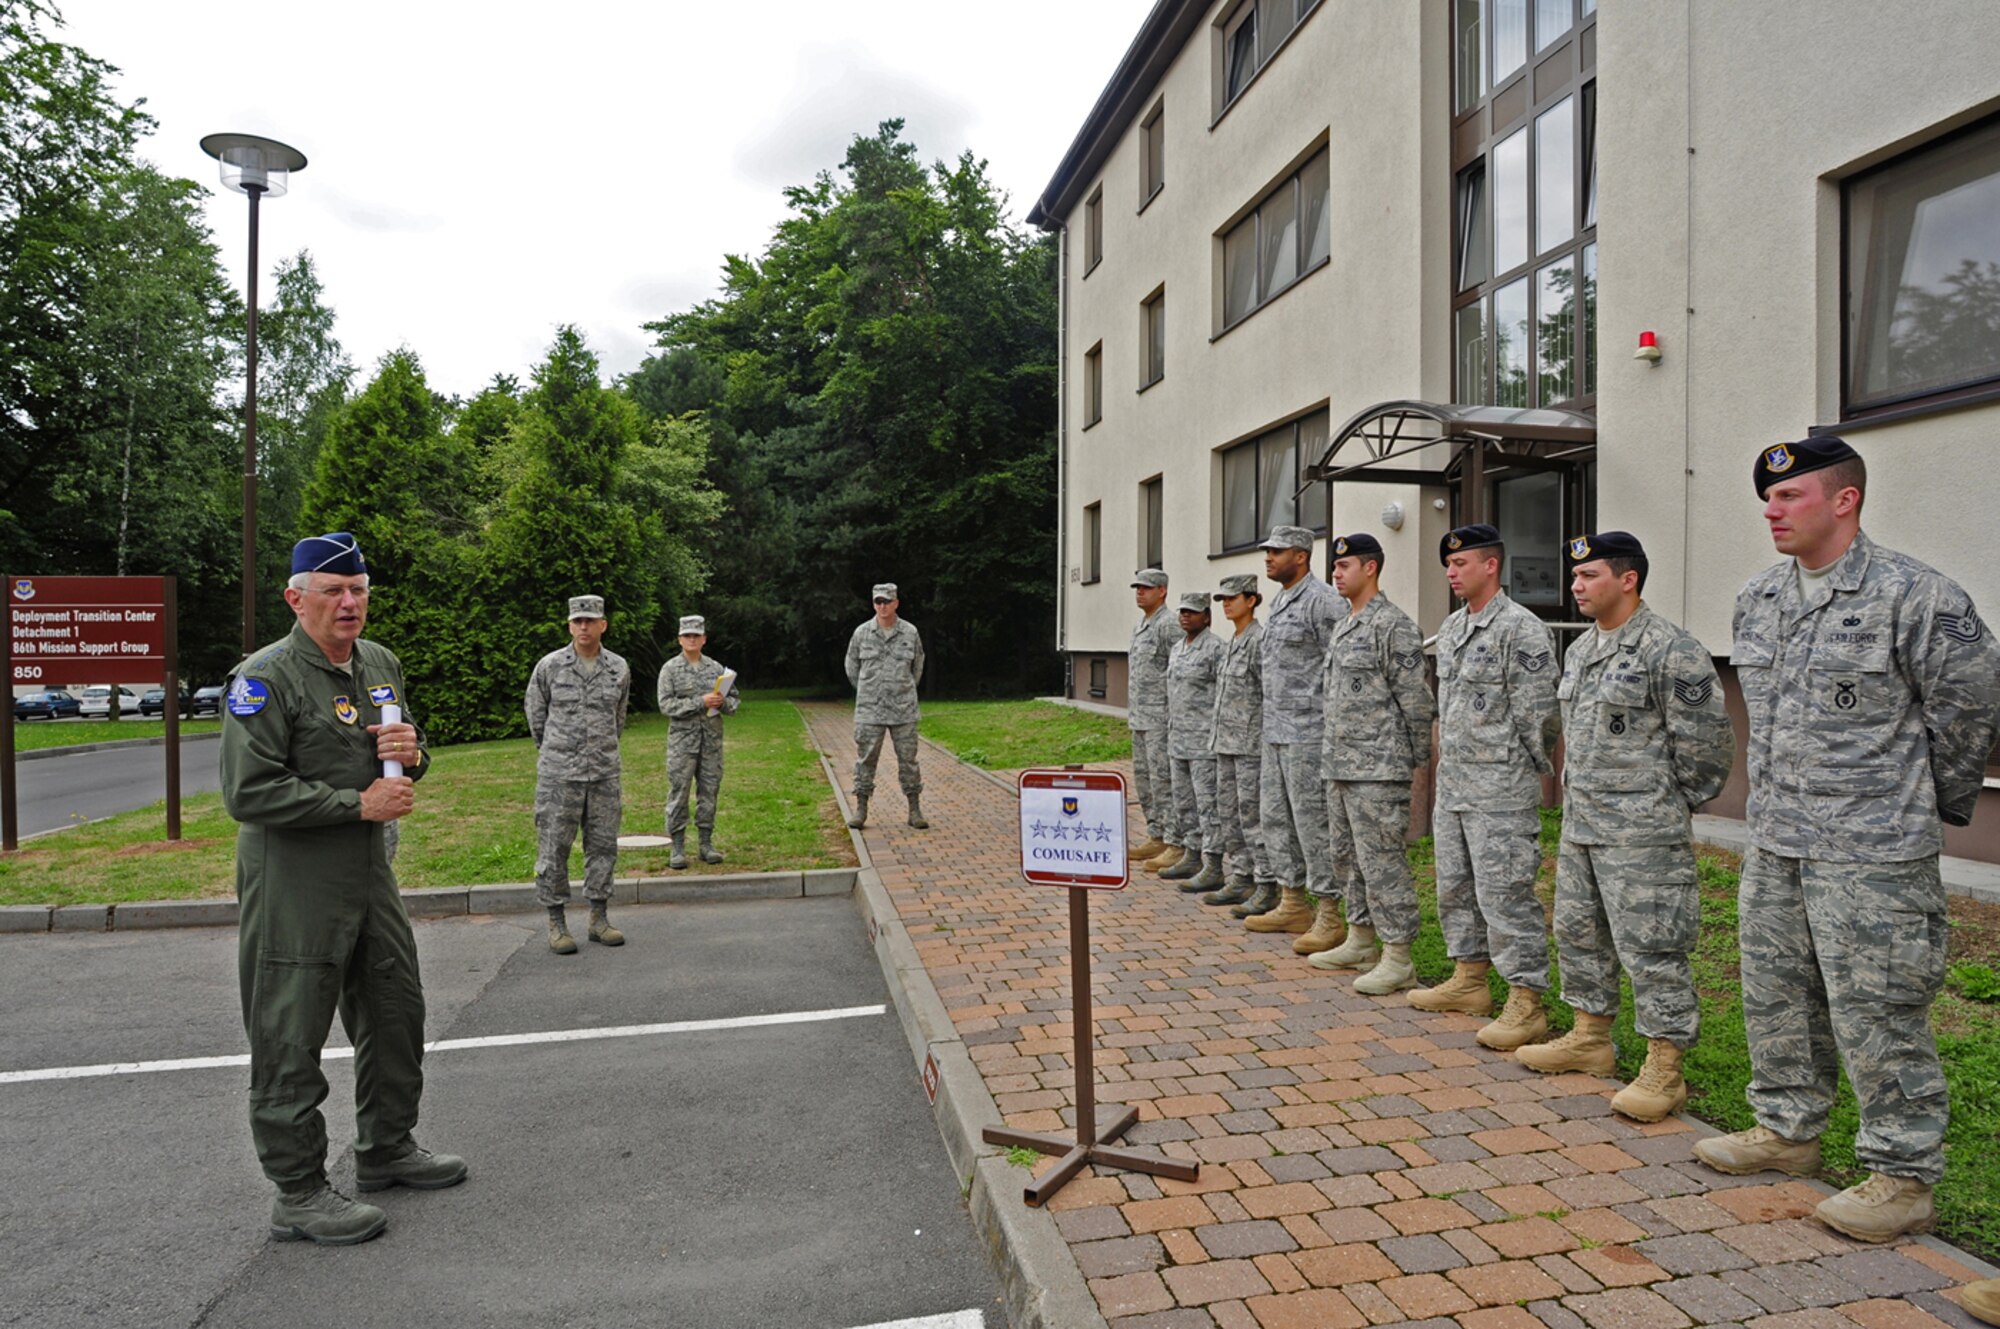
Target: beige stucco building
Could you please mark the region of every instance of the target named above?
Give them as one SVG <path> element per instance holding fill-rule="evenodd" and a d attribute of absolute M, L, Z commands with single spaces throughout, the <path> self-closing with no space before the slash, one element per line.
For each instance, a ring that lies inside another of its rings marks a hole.
<path fill-rule="evenodd" d="M 1262 568 L 1254 544 L 1274 521 L 1377 535 L 1387 551 L 1383 588 L 1433 631 L 1451 607 L 1435 548 L 1451 524 L 1495 520 L 1509 541 L 1509 591 L 1556 624 L 1576 621 L 1560 569 L 1559 540 L 1595 528 L 1633 530 L 1652 556 L 1647 599 L 1727 660 L 1734 591 L 1774 557 L 1748 477 L 1759 449 L 1815 431 L 1841 433 L 1871 462 L 1865 526 L 1878 541 L 1934 562 L 2000 615 L 2000 564 L 1987 551 L 2000 480 L 1990 454 L 2000 433 L 2000 76 L 1986 0 L 1755 6 L 1718 0 L 1330 0 L 1159 0 L 1029 217 L 1062 243 L 1060 648 L 1072 664 L 1071 695 L 1122 702 L 1133 568 L 1158 562 L 1182 591 Z M 2000 809 L 1987 808 L 1972 830 L 2000 844 Z M 2000 858 L 1958 832 L 1952 850 Z M 1658 360 L 1633 357 L 1648 332 Z"/>

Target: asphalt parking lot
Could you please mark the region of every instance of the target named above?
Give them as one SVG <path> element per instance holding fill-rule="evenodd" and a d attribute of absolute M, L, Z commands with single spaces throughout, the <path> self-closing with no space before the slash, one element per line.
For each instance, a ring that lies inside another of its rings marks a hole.
<path fill-rule="evenodd" d="M 632 944 L 552 956 L 536 916 L 479 917 L 418 924 L 432 1039 L 420 1141 L 468 1157 L 470 1180 L 451 1191 L 382 1193 L 391 1224 L 383 1238 L 344 1250 L 268 1240 L 269 1191 L 250 1150 L 242 1066 L 136 1071 L 130 1063 L 242 1054 L 232 930 L 0 937 L 0 1269 L 0 1324 L 50 1326 L 669 1326 L 850 1329 L 911 1321 L 928 1329 L 1001 1329 L 1005 1317 L 892 1011 L 863 926 L 847 898 L 624 908 L 615 915 Z M 335 1185 L 351 1186 L 352 1062 L 328 1059 Z M 575 1038 L 575 1034 L 777 1015 L 796 1021 Z M 69 1078 L 14 1078 L 60 1068 Z"/>

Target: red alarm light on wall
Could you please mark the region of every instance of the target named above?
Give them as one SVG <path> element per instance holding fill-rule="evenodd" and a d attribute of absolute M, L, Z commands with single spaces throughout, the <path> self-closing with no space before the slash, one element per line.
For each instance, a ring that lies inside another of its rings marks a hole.
<path fill-rule="evenodd" d="M 1657 343 L 1656 334 L 1650 330 L 1640 332 L 1638 346 L 1634 354 L 1635 359 L 1643 360 L 1656 365 L 1659 361 L 1662 353 Z"/>

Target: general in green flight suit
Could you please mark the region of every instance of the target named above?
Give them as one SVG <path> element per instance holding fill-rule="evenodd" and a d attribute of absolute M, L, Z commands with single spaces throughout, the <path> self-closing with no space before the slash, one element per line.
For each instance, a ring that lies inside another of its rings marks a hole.
<path fill-rule="evenodd" d="M 319 1109 L 329 1090 L 319 1061 L 336 1008 L 355 1048 L 357 1185 L 365 1191 L 401 1184 L 427 1189 L 455 1185 L 467 1174 L 464 1160 L 423 1150 L 412 1138 L 421 1094 L 424 1003 L 414 940 L 385 847 L 384 827 L 412 810 L 413 784 L 429 767 L 419 731 L 407 723 L 382 724 L 383 706 L 408 707 L 400 664 L 391 651 L 361 638 L 370 591 L 365 563 L 353 535 L 340 532 L 299 541 L 285 598 L 299 620 L 287 637 L 260 650 L 241 666 L 224 704 L 221 780 L 225 808 L 240 825 L 237 864 L 241 998 L 251 1055 L 250 1118 L 262 1169 L 279 1189 L 271 1220 L 273 1238 L 343 1245 L 366 1241 L 387 1226 L 383 1211 L 332 1190 L 326 1176 L 327 1127 Z M 384 776 L 387 761 L 401 762 L 405 775 Z"/>

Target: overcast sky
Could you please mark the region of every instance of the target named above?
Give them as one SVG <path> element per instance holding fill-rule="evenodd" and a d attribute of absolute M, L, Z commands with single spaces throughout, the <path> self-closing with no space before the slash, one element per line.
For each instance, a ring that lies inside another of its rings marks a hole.
<path fill-rule="evenodd" d="M 837 165 L 851 136 L 899 115 L 926 162 L 973 148 L 1023 219 L 1137 30 L 1153 0 L 1019 0 L 1000 6 L 889 0 L 768 0 L 764 3 L 604 2 L 447 4 L 437 0 L 296 4 L 275 0 L 66 0 L 60 37 L 121 68 L 119 94 L 144 100 L 160 126 L 143 151 L 160 168 L 210 185 L 209 222 L 240 291 L 247 243 L 247 202 L 222 188 L 197 141 L 208 132 L 252 132 L 291 143 L 310 159 L 286 197 L 265 202 L 261 230 L 266 303 L 274 262 L 303 248 L 314 253 L 346 349 L 364 373 L 398 344 L 417 351 L 435 389 L 471 395 L 500 371 L 525 376 L 562 322 L 579 324 L 611 374 L 633 369 L 650 347 L 643 323 L 713 295 L 724 253 L 758 254 L 785 210 L 781 190 Z"/>

